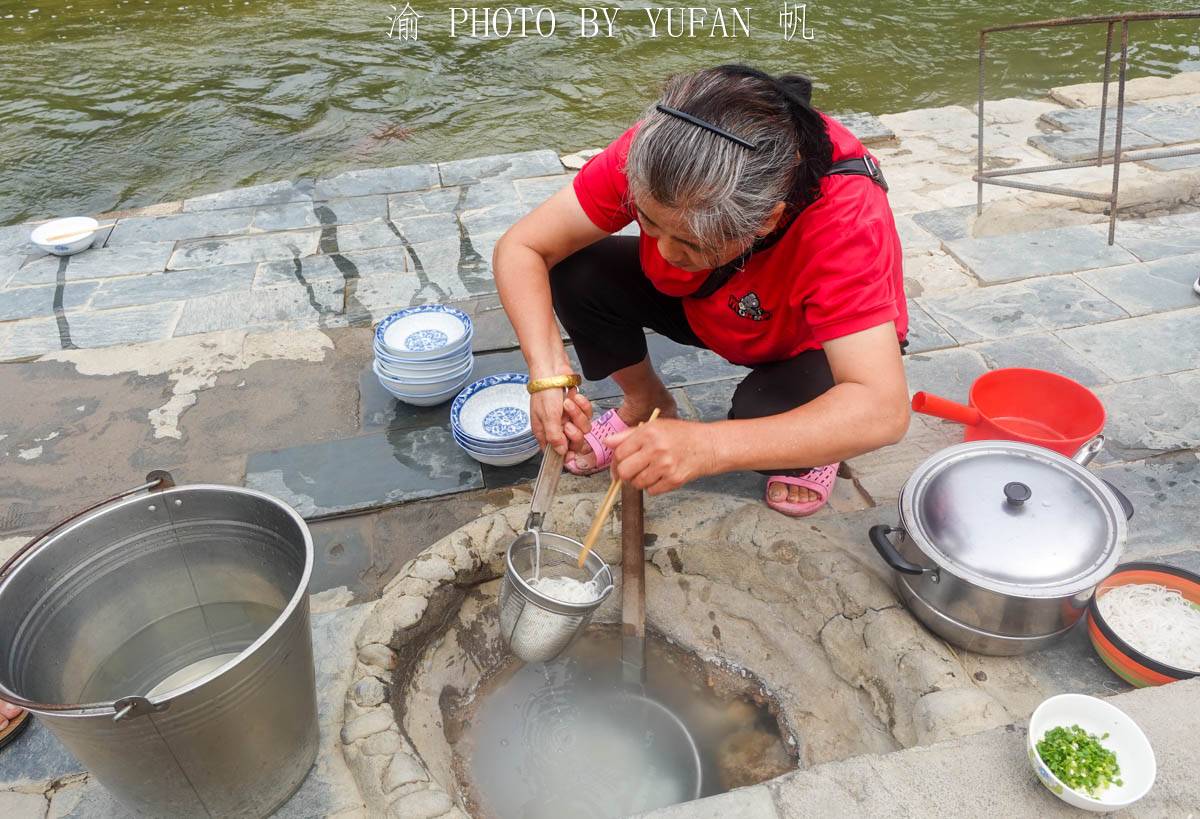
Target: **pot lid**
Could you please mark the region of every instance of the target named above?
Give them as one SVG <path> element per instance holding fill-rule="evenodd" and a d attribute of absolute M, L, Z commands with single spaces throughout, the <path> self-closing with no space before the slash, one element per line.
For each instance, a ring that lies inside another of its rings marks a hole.
<path fill-rule="evenodd" d="M 1091 587 L 1109 574 L 1119 559 L 1125 537 L 1125 517 L 1115 497 L 1099 478 L 1071 459 L 1042 447 L 1006 441 L 980 441 L 953 446 L 940 452 L 922 464 L 906 484 L 900 500 L 902 524 L 916 544 L 940 567 L 963 579 L 1000 593 L 1037 597 L 1068 595 Z"/>

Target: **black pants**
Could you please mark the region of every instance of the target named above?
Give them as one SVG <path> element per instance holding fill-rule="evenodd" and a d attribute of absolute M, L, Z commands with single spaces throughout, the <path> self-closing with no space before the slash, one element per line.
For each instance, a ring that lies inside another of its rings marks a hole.
<path fill-rule="evenodd" d="M 668 296 L 655 289 L 640 267 L 638 237 L 610 236 L 568 257 L 552 269 L 550 279 L 555 311 L 573 342 L 586 379 L 597 381 L 645 359 L 648 352 L 643 329 L 650 329 L 683 345 L 706 348 L 688 324 L 681 299 Z M 834 381 L 824 350 L 806 351 L 791 359 L 755 366 L 734 392 L 729 418 L 734 419 L 758 418 L 780 414 L 810 402 L 833 387 Z M 802 475 L 818 463 L 799 468 L 766 470 L 763 474 Z"/>

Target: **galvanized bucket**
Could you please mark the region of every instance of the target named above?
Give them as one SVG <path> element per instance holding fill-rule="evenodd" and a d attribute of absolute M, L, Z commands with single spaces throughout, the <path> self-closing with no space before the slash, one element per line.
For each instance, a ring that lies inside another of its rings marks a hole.
<path fill-rule="evenodd" d="M 175 487 L 169 475 L 159 472 L 148 475 L 147 483 L 85 511 L 34 539 L 0 568 L 0 697 L 32 710 L 84 766 L 127 808 L 156 817 L 261 817 L 269 815 L 297 789 L 316 758 L 318 730 L 308 597 L 314 550 L 306 524 L 289 506 L 249 489 L 209 485 Z"/>

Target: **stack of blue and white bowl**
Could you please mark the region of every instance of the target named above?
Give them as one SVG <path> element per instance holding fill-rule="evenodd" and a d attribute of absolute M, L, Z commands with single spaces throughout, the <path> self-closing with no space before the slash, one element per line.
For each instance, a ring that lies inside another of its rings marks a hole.
<path fill-rule="evenodd" d="M 451 428 L 455 439 L 461 448 L 477 461 L 496 466 L 509 466 L 528 460 L 539 452 L 539 445 L 532 432 L 529 411 L 530 397 L 526 389 L 529 376 L 519 373 L 503 373 L 482 378 L 470 385 L 460 393 L 451 406 Z"/>
<path fill-rule="evenodd" d="M 461 310 L 441 304 L 427 304 L 399 310 L 383 319 L 376 328 L 374 344 L 375 359 L 373 368 L 382 386 L 399 401 L 418 406 L 432 406 L 450 400 L 470 380 L 474 362 L 471 345 L 474 329 L 470 317 Z"/>

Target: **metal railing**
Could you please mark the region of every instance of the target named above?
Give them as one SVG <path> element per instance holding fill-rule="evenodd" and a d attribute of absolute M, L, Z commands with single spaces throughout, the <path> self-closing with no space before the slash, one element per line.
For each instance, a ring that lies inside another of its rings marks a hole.
<path fill-rule="evenodd" d="M 1123 156 L 1122 149 L 1130 22 L 1200 19 L 1200 10 L 1172 12 L 1139 12 L 1033 21 L 989 27 L 980 30 L 978 120 L 978 146 L 977 173 L 972 177 L 977 183 L 977 215 L 982 213 L 984 184 L 988 184 L 1084 199 L 1107 202 L 1109 209 L 1108 245 L 1114 244 L 1118 208 L 1120 167 L 1123 162 L 1139 161 L 1200 154 L 1200 147 L 1136 150 Z M 1020 30 L 1064 27 L 1106 23 L 1107 31 L 1097 153 L 1095 159 L 1056 163 L 1033 167 L 984 170 L 985 150 L 984 135 L 985 75 L 988 34 Z M 1111 192 L 1102 194 L 1090 191 L 999 178 L 1084 167 L 1100 167 L 1111 163 L 1113 167 Z M 1121 49 L 1118 76 L 1117 110 L 1111 157 L 1106 157 L 1105 142 L 1114 32 L 1119 24 L 1121 31 Z"/>

